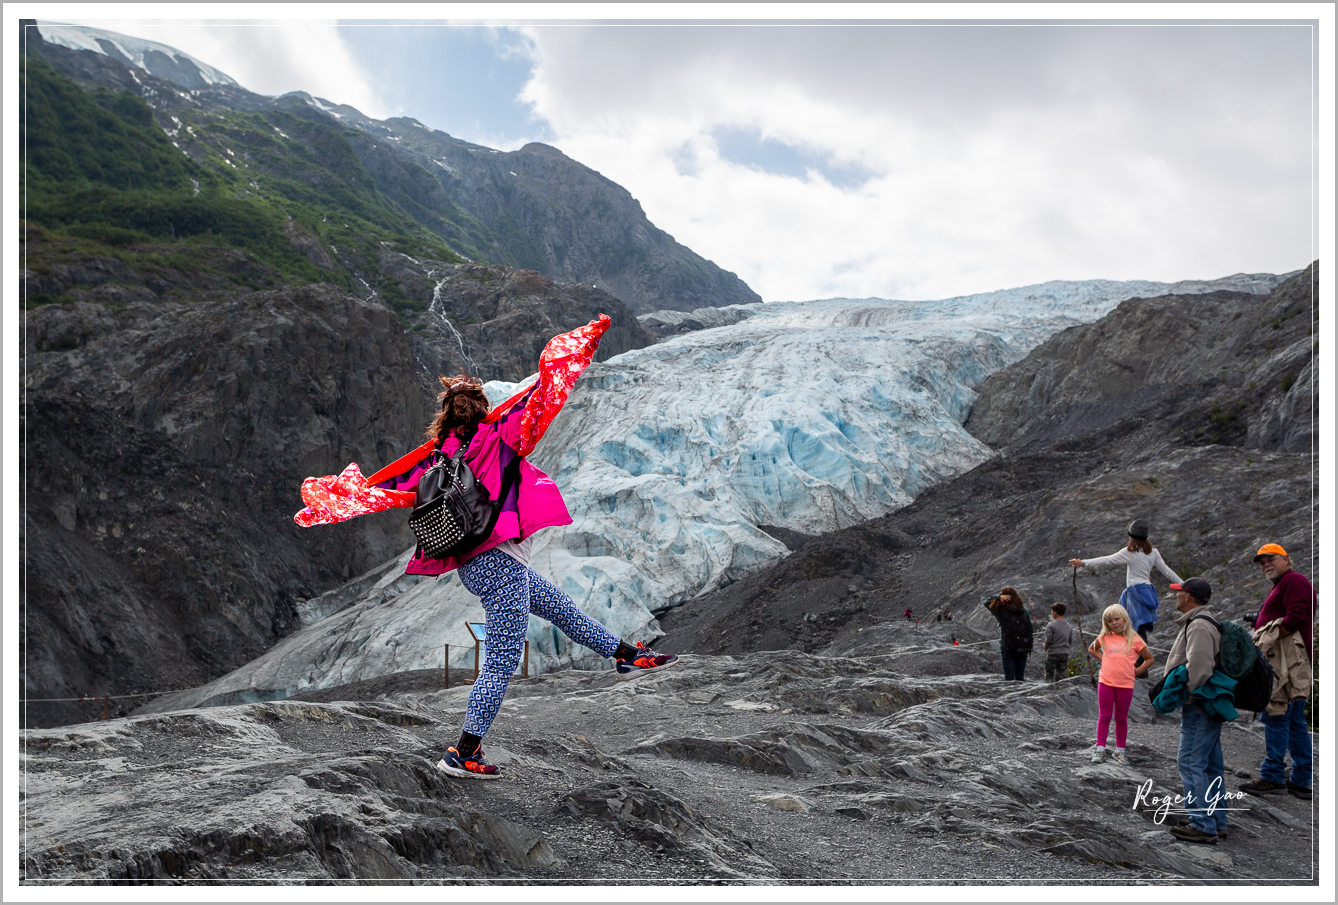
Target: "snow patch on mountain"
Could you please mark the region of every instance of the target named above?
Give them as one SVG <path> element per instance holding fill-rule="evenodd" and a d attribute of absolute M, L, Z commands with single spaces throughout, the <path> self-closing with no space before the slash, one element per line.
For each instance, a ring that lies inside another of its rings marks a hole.
<path fill-rule="evenodd" d="M 226 74 L 170 46 L 129 36 L 87 27 L 38 22 L 38 30 L 47 42 L 78 50 L 87 50 L 110 57 L 127 66 L 134 67 L 188 89 L 198 89 L 210 85 L 237 86 L 237 82 Z"/>
<path fill-rule="evenodd" d="M 816 535 L 888 513 L 909 503 L 924 489 L 986 461 L 993 453 L 961 427 L 976 397 L 972 387 L 1063 328 L 1096 320 L 1125 298 L 1165 294 L 1171 287 L 1164 283 L 1088 281 L 1052 283 L 967 297 L 923 302 L 841 299 L 742 306 L 747 314 L 715 328 L 689 333 L 591 365 L 531 459 L 561 486 L 574 522 L 536 534 L 530 563 L 615 634 L 633 641 L 657 636 L 656 613 L 726 584 L 786 553 L 785 547 L 757 526 L 773 525 Z M 463 623 L 483 619 L 481 605 L 452 574 L 437 580 L 403 576 L 399 560 L 305 606 L 312 623 L 245 667 L 190 696 L 162 700 L 151 709 L 265 699 L 403 670 L 441 667 L 443 644 L 451 644 L 453 666 L 472 665 L 473 645 Z M 541 619 L 530 620 L 530 670 L 608 665 Z M 1263 274 L 1197 284 L 1198 291 L 1243 286 L 1265 293 L 1282 278 Z M 503 399 L 520 385 L 489 383 L 489 398 Z"/>

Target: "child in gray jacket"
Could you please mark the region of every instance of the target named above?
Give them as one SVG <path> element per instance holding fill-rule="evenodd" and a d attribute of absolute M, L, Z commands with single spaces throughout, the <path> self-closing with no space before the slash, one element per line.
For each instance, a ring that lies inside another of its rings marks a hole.
<path fill-rule="evenodd" d="M 1066 608 L 1065 603 L 1054 603 L 1051 609 L 1052 621 L 1046 626 L 1044 645 L 1046 654 L 1045 673 L 1047 682 L 1054 682 L 1067 677 L 1068 663 L 1071 653 L 1074 633 L 1072 625 L 1065 620 Z"/>

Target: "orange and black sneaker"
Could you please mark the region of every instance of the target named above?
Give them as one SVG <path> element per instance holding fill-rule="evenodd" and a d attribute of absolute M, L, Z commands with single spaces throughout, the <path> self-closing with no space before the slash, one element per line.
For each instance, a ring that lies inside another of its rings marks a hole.
<path fill-rule="evenodd" d="M 646 647 L 643 642 L 638 642 L 636 655 L 630 660 L 619 659 L 616 663 L 617 676 L 619 680 L 628 680 L 646 673 L 666 668 L 675 664 L 678 660 L 677 655 L 667 654 L 660 654 Z"/>
<path fill-rule="evenodd" d="M 481 747 L 472 756 L 464 757 L 459 754 L 456 748 L 450 746 L 436 766 L 440 770 L 449 775 L 458 776 L 474 779 L 500 779 L 500 768 L 485 761 Z"/>

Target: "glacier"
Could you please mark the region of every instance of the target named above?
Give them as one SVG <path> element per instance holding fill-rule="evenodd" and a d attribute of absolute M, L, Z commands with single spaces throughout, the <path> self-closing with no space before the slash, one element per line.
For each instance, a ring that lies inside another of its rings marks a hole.
<path fill-rule="evenodd" d="M 655 615 L 786 555 L 786 548 L 758 526 L 778 526 L 809 534 L 831 531 L 900 509 L 929 486 L 972 469 L 993 454 L 961 427 L 976 397 L 972 388 L 1061 329 L 1096 320 L 1126 298 L 1227 289 L 1266 293 L 1284 277 L 1245 274 L 1219 280 L 1180 283 L 1065 281 L 943 300 L 915 302 L 869 298 L 760 303 L 693 315 L 721 325 L 677 336 L 590 366 L 531 458 L 561 486 L 574 522 L 536 534 L 530 562 L 612 632 L 630 640 L 651 640 L 660 633 Z M 411 550 L 356 580 L 302 605 L 303 626 L 261 657 L 204 687 L 158 699 L 144 711 L 263 700 L 412 669 L 441 668 L 446 644 L 456 668 L 473 665 L 473 645 L 464 622 L 483 620 L 482 607 L 453 574 L 427 579 L 402 574 Z M 606 668 L 606 662 L 540 619 L 529 621 L 530 669 Z M 484 388 L 497 401 L 519 386 L 494 382 Z"/>

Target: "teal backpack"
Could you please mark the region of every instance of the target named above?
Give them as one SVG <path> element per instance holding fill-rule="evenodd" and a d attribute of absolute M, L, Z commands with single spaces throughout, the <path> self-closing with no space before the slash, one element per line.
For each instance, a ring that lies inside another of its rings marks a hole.
<path fill-rule="evenodd" d="M 1208 614 L 1193 617 L 1207 619 L 1219 629 L 1221 636 L 1217 667 L 1230 678 L 1237 680 L 1234 696 L 1236 709 L 1258 712 L 1265 709 L 1271 696 L 1273 681 L 1273 670 L 1267 660 L 1254 644 L 1251 632 L 1232 620 L 1223 624 Z"/>

